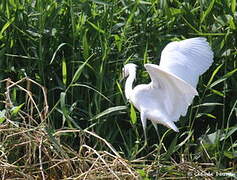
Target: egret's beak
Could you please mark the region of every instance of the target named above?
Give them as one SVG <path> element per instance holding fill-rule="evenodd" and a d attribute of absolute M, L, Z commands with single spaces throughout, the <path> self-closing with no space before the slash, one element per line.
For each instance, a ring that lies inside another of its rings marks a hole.
<path fill-rule="evenodd" d="M 124 77 L 120 76 L 119 80 L 119 84 L 120 82 L 121 84 L 124 79 Z"/>
<path fill-rule="evenodd" d="M 119 83 L 123 83 L 122 82 L 125 78 L 125 74 L 126 73 L 122 72 L 119 79 Z"/>

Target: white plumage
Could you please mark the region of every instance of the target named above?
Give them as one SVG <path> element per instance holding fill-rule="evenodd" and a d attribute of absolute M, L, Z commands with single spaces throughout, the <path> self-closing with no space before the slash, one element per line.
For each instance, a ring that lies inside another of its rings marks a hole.
<path fill-rule="evenodd" d="M 197 84 L 199 76 L 205 72 L 209 68 L 213 61 L 213 53 L 205 38 L 198 37 L 200 38 L 193 38 L 176 42 L 172 42 L 167 45 L 162 52 L 161 56 L 160 65 L 149 64 L 145 64 L 145 67 L 151 79 L 150 84 L 142 84 L 133 88 L 133 84 L 136 74 L 136 64 L 126 64 L 123 69 L 123 73 L 124 77 L 128 77 L 125 84 L 125 97 L 141 112 L 141 118 L 146 140 L 146 123 L 147 119 L 150 119 L 157 131 L 157 123 L 162 124 L 172 129 L 177 132 L 179 131 L 174 123 L 179 119 L 181 115 L 185 116 L 189 105 L 192 103 L 194 96 L 198 94 L 195 88 Z"/>
<path fill-rule="evenodd" d="M 200 38 L 192 38 L 177 42 L 172 42 L 167 45 L 162 52 L 161 56 L 160 67 L 162 69 L 168 72 L 177 76 L 193 86 L 194 87 L 196 87 L 198 80 L 199 76 L 202 74 L 209 68 L 213 61 L 213 53 L 205 38 L 204 38 L 198 37 Z"/>

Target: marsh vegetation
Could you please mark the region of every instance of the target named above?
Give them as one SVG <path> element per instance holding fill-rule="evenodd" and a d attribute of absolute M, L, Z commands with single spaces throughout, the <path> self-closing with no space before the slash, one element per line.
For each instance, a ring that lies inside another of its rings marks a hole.
<path fill-rule="evenodd" d="M 2 179 L 18 178 L 37 179 L 127 179 L 186 178 L 195 177 L 202 178 L 213 178 L 220 177 L 236 178 L 237 162 L 237 106 L 237 30 L 237 21 L 236 0 L 185 1 L 177 0 L 136 0 L 132 1 L 124 0 L 40 0 L 0 0 L 0 78 L 1 82 L 0 125 L 0 173 Z M 144 139 L 142 127 L 138 113 L 129 105 L 124 96 L 123 89 L 123 83 L 119 82 L 122 66 L 129 61 L 139 65 L 137 83 L 149 82 L 149 77 L 143 68 L 144 63 L 159 63 L 160 54 L 165 45 L 171 41 L 188 38 L 202 36 L 207 38 L 214 52 L 214 62 L 210 69 L 200 78 L 198 86 L 199 97 L 195 98 L 186 116 L 181 118 L 177 125 L 180 131 L 178 134 L 159 125 L 160 141 L 158 141 L 157 135 L 152 125 L 148 123 L 148 146 L 140 152 Z"/>

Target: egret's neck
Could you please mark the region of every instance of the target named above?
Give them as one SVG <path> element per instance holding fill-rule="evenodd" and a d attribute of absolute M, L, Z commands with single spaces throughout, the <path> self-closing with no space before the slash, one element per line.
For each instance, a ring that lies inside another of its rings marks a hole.
<path fill-rule="evenodd" d="M 135 69 L 130 72 L 125 84 L 125 95 L 128 100 L 129 100 L 132 93 L 133 87 L 133 83 L 135 79 L 136 75 L 136 71 Z"/>

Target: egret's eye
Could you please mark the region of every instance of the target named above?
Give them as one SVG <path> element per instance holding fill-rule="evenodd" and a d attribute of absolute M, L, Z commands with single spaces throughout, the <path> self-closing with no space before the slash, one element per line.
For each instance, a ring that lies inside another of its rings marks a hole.
<path fill-rule="evenodd" d="M 126 74 L 126 69 L 124 67 L 122 70 L 122 74 L 125 78 Z"/>

